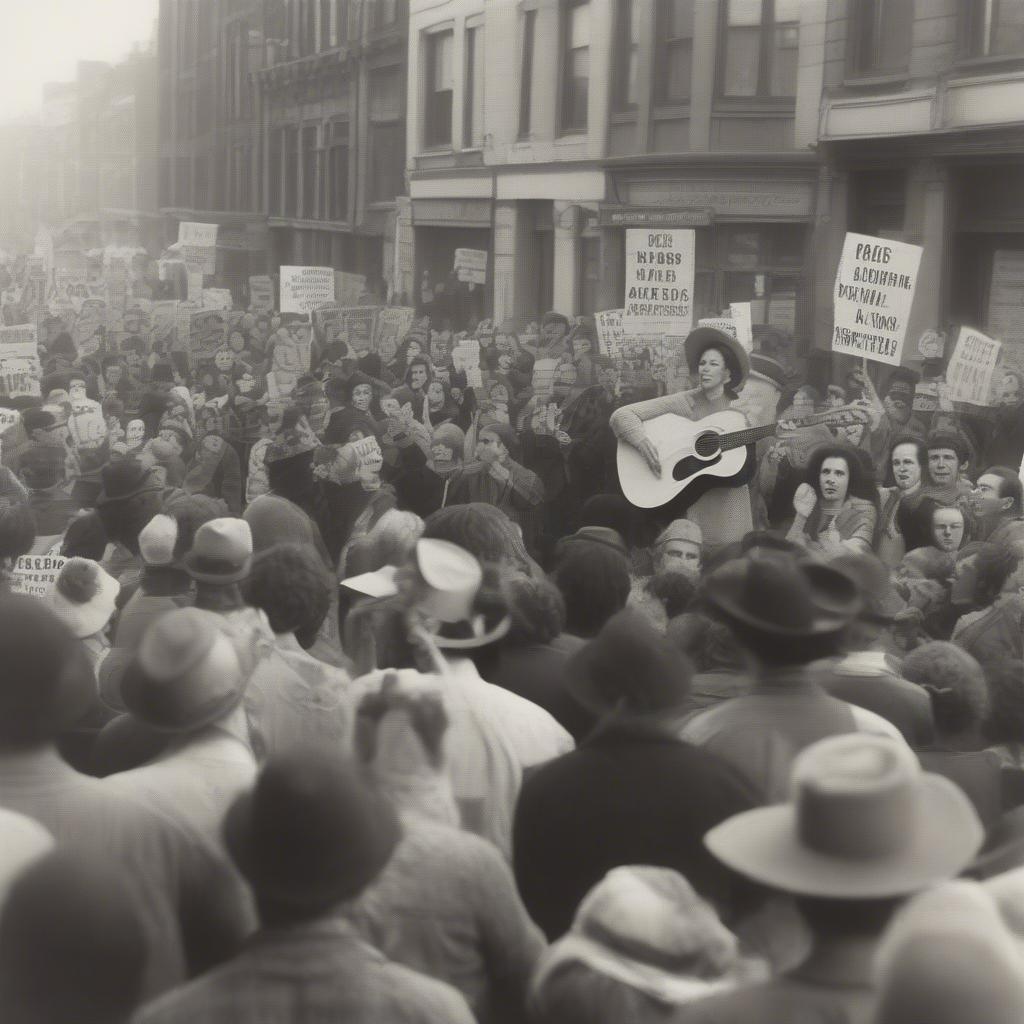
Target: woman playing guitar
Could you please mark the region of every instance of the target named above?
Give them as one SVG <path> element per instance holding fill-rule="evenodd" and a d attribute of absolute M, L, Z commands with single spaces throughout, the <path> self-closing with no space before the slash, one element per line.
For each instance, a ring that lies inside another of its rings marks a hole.
<path fill-rule="evenodd" d="M 633 446 L 642 455 L 655 476 L 661 477 L 662 469 L 658 453 L 645 431 L 644 422 L 665 413 L 673 413 L 693 421 L 731 408 L 750 370 L 749 355 L 733 337 L 717 328 L 699 327 L 689 333 L 684 343 L 684 351 L 691 377 L 700 381 L 696 389 L 662 396 L 620 408 L 610 417 L 610 425 L 617 438 Z M 659 522 L 685 517 L 700 525 L 707 547 L 718 548 L 740 539 L 753 528 L 749 493 L 747 485 L 709 489 L 695 501 L 691 494 L 682 494 L 658 511 Z"/>

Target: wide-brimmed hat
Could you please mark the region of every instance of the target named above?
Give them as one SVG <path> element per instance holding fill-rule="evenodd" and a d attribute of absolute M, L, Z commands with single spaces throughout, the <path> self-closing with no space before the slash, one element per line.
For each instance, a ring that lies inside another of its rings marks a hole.
<path fill-rule="evenodd" d="M 162 490 L 161 476 L 151 467 L 147 468 L 136 459 L 130 458 L 106 464 L 101 471 L 102 489 L 95 502 L 98 507 L 129 499 L 143 493 L 158 491 Z"/>
<path fill-rule="evenodd" d="M 321 752 L 297 751 L 272 758 L 263 768 L 252 791 L 239 797 L 228 811 L 224 824 L 224 837 L 230 855 L 258 898 L 282 906 L 314 912 L 354 897 L 375 879 L 387 864 L 401 836 L 401 828 L 393 807 L 364 784 L 356 768 L 339 756 Z"/>
<path fill-rule="evenodd" d="M 696 373 L 700 357 L 706 349 L 714 347 L 722 351 L 727 363 L 734 362 L 733 370 L 738 372 L 739 379 L 732 379 L 731 386 L 735 388 L 742 384 L 750 372 L 750 357 L 738 340 L 724 331 L 713 327 L 697 327 L 689 333 L 684 342 L 684 352 L 688 368 L 692 374 Z"/>
<path fill-rule="evenodd" d="M 581 543 L 597 544 L 611 549 L 628 558 L 627 547 L 620 533 L 610 527 L 602 526 L 582 526 L 574 533 L 559 539 L 555 548 L 555 558 L 556 562 L 560 559 L 566 549 Z"/>
<path fill-rule="evenodd" d="M 689 696 L 693 669 L 687 658 L 661 634 L 656 631 L 648 618 L 640 612 L 627 608 L 613 615 L 594 638 L 574 652 L 565 667 L 566 687 L 575 699 L 587 709 L 599 715 L 615 709 L 638 713 L 649 713 L 681 707 Z"/>
<path fill-rule="evenodd" d="M 888 737 L 852 733 L 823 739 L 801 751 L 792 765 L 790 802 L 742 812 L 717 826 L 705 835 L 705 845 L 721 863 L 770 888 L 807 897 L 868 900 L 904 896 L 955 876 L 971 862 L 984 840 L 984 830 L 969 800 L 956 785 L 944 777 L 922 771 L 913 751 Z"/>
<path fill-rule="evenodd" d="M 861 603 L 856 586 L 849 576 L 827 566 L 809 562 L 801 562 L 787 555 L 764 554 L 729 561 L 705 579 L 702 591 L 704 598 L 731 623 L 767 634 L 793 638 L 820 636 L 838 632 L 850 623 L 859 611 Z"/>
<path fill-rule="evenodd" d="M 175 733 L 195 731 L 219 720 L 241 702 L 248 680 L 232 641 L 218 627 L 218 617 L 213 613 L 189 607 L 170 611 L 153 622 L 143 636 L 140 645 L 121 682 L 121 693 L 125 706 L 135 717 L 154 729 Z"/>
<path fill-rule="evenodd" d="M 48 599 L 50 606 L 59 619 L 67 626 L 75 637 L 82 639 L 96 634 L 108 624 L 116 609 L 116 599 L 120 591 L 120 584 L 94 560 L 74 556 L 63 565 L 48 594 Z"/>
<path fill-rule="evenodd" d="M 784 366 L 776 360 L 759 352 L 754 351 L 749 356 L 751 373 L 757 374 L 775 384 L 780 390 L 787 385 L 787 375 Z"/>
<path fill-rule="evenodd" d="M 854 581 L 862 598 L 862 607 L 858 617 L 864 621 L 885 625 L 894 623 L 901 612 L 906 611 L 906 603 L 898 594 L 892 581 L 891 574 L 885 565 L 873 554 L 865 552 L 849 552 L 832 559 L 829 564 L 833 568 L 844 573 Z"/>
<path fill-rule="evenodd" d="M 200 582 L 227 584 L 239 582 L 248 576 L 250 570 L 253 550 L 252 535 L 248 522 L 240 518 L 224 517 L 204 523 L 196 531 L 191 549 L 185 557 L 185 567 L 191 577 Z"/>

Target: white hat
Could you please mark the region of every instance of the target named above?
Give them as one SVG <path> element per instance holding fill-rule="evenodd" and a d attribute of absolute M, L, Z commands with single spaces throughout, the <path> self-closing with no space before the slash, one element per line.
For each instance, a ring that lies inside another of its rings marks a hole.
<path fill-rule="evenodd" d="M 64 564 L 48 595 L 51 608 L 72 632 L 75 637 L 82 639 L 98 633 L 107 625 L 114 613 L 121 585 L 96 562 L 90 559 L 73 557 Z"/>
<path fill-rule="evenodd" d="M 178 535 L 178 523 L 173 517 L 163 514 L 156 514 L 139 534 L 139 546 L 141 556 L 147 565 L 154 566 L 168 565 L 173 561 L 174 549 Z"/>

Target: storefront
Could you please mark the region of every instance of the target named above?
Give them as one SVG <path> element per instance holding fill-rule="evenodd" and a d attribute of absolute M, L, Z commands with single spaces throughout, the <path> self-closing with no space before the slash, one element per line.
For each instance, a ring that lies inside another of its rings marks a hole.
<path fill-rule="evenodd" d="M 772 328 L 778 342 L 796 357 L 806 354 L 811 336 L 812 271 L 811 246 L 817 175 L 814 165 L 802 160 L 799 164 L 751 170 L 718 166 L 669 171 L 664 168 L 609 170 L 609 192 L 616 200 L 602 203 L 599 210 L 602 257 L 602 300 L 611 308 L 623 305 L 625 232 L 629 228 L 693 228 L 696 236 L 694 318 L 720 315 L 733 302 L 749 302 L 757 334 Z"/>
<path fill-rule="evenodd" d="M 485 199 L 413 199 L 412 212 L 415 243 L 414 277 L 416 288 L 414 299 L 416 307 L 443 319 L 449 319 L 457 329 L 493 314 L 493 203 Z M 470 249 L 487 253 L 484 285 L 458 280 L 455 269 L 456 249 Z"/>

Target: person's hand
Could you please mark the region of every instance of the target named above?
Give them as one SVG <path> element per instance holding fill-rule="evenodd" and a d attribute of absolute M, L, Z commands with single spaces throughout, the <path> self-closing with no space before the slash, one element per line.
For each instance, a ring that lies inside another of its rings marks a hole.
<path fill-rule="evenodd" d="M 490 463 L 489 472 L 492 477 L 499 482 L 504 483 L 511 479 L 511 474 L 499 461 L 495 460 Z"/>
<path fill-rule="evenodd" d="M 644 459 L 653 475 L 660 478 L 662 473 L 660 458 L 656 448 L 649 438 L 644 437 L 642 441 L 636 446 L 639 453 Z"/>
<path fill-rule="evenodd" d="M 558 429 L 554 431 L 554 435 L 559 444 L 563 446 L 569 446 L 572 442 L 571 438 L 565 431 Z"/>
<path fill-rule="evenodd" d="M 806 483 L 804 483 L 799 486 L 794 494 L 793 501 L 793 506 L 796 514 L 806 519 L 813 511 L 817 502 L 817 496 L 812 486 Z"/>

